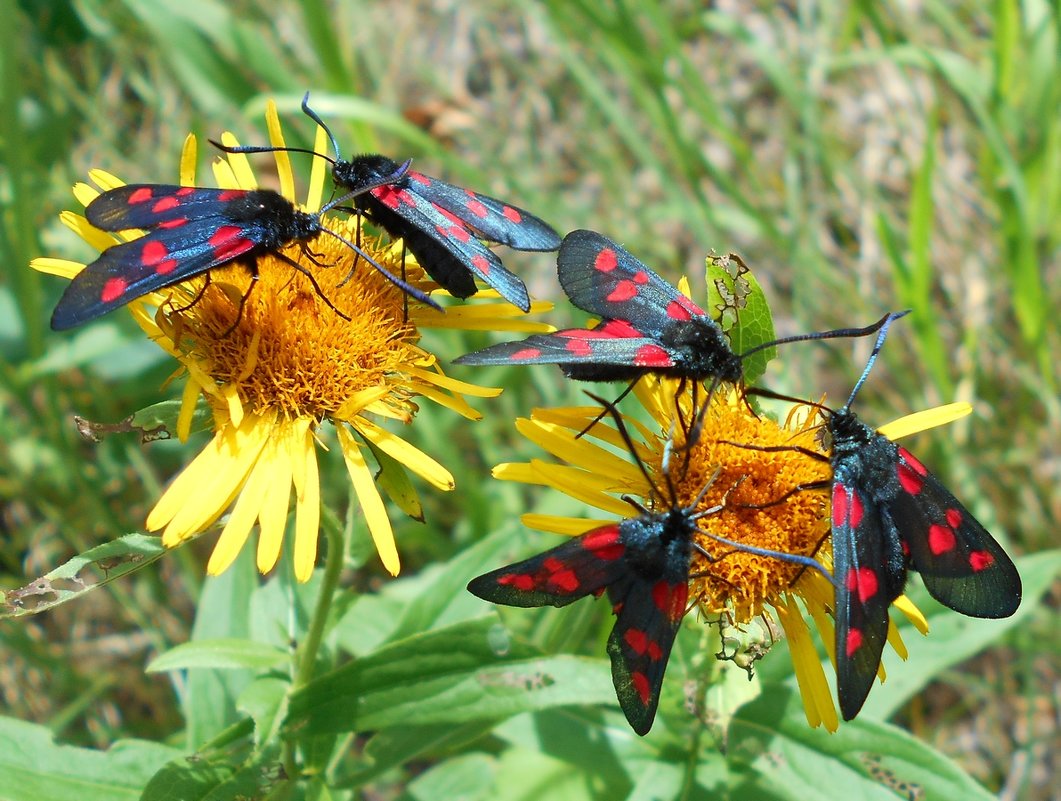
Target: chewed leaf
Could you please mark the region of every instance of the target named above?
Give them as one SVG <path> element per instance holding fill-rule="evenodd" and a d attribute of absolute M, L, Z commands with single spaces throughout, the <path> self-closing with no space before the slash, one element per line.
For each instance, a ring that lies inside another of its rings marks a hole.
<path fill-rule="evenodd" d="M 763 291 L 750 269 L 737 254 L 722 256 L 709 256 L 706 262 L 706 274 L 709 296 L 709 308 L 718 313 L 719 324 L 728 335 L 733 352 L 742 354 L 775 338 L 772 316 Z M 751 355 L 742 362 L 745 383 L 751 384 L 764 374 L 767 365 L 776 355 L 776 348 L 771 347 Z"/>
<path fill-rule="evenodd" d="M 143 568 L 160 558 L 166 551 L 158 537 L 136 534 L 131 534 L 95 547 L 71 559 L 56 569 L 20 588 L 4 592 L 0 610 L 0 619 L 20 617 L 38 613 L 79 597 L 89 591 Z"/>

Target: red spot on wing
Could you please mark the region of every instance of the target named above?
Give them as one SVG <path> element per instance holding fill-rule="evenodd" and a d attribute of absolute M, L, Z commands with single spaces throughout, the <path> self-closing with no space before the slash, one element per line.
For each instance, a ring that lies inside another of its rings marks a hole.
<path fill-rule="evenodd" d="M 905 448 L 899 447 L 898 452 L 901 458 L 906 461 L 915 472 L 922 476 L 926 476 L 929 472 L 922 463 L 908 451 Z"/>
<path fill-rule="evenodd" d="M 152 212 L 159 213 L 170 210 L 179 206 L 181 201 L 175 196 L 170 196 L 159 199 L 152 207 Z"/>
<path fill-rule="evenodd" d="M 230 189 L 222 192 L 218 195 L 218 199 L 223 202 L 231 201 L 242 198 L 246 195 L 246 190 L 240 190 Z"/>
<path fill-rule="evenodd" d="M 962 514 L 958 509 L 950 508 L 946 510 L 945 516 L 948 524 L 952 529 L 957 529 L 961 526 L 963 518 Z"/>
<path fill-rule="evenodd" d="M 617 266 L 617 259 L 616 252 L 610 248 L 603 248 L 597 255 L 593 264 L 594 269 L 600 272 L 612 272 Z"/>
<path fill-rule="evenodd" d="M 631 682 L 637 692 L 642 704 L 648 705 L 651 695 L 651 687 L 648 678 L 641 672 L 635 672 L 631 674 Z"/>
<path fill-rule="evenodd" d="M 436 210 L 456 225 L 464 227 L 464 222 L 454 214 L 443 207 L 433 204 Z"/>
<path fill-rule="evenodd" d="M 415 198 L 411 193 L 404 189 L 398 189 L 389 184 L 372 189 L 370 192 L 375 198 L 388 207 L 392 209 L 396 209 L 403 204 L 413 207 L 417 206 Z"/>
<path fill-rule="evenodd" d="M 904 491 L 911 495 L 917 495 L 921 490 L 925 480 L 911 467 L 901 461 L 898 464 L 897 472 L 899 481 Z"/>
<path fill-rule="evenodd" d="M 970 566 L 974 572 L 979 572 L 992 566 L 995 562 L 994 556 L 988 552 L 984 551 L 973 551 L 969 557 L 969 562 Z"/>
<path fill-rule="evenodd" d="M 181 197 L 185 197 L 195 192 L 197 188 L 193 187 L 182 187 L 175 192 L 176 196 Z"/>
<path fill-rule="evenodd" d="M 503 216 L 513 223 L 518 224 L 522 223 L 523 219 L 521 213 L 515 208 L 508 206 L 504 206 L 502 210 Z"/>
<path fill-rule="evenodd" d="M 128 199 L 128 205 L 137 204 L 145 202 L 153 198 L 153 191 L 151 187 L 141 187 L 131 193 Z"/>
<path fill-rule="evenodd" d="M 432 183 L 432 179 L 425 175 L 419 172 L 409 171 L 406 174 L 409 179 L 418 183 L 424 186 L 430 186 Z"/>
<path fill-rule="evenodd" d="M 480 254 L 476 254 L 471 260 L 472 265 L 483 275 L 489 275 L 491 268 L 491 264 L 486 258 L 486 257 Z"/>
<path fill-rule="evenodd" d="M 636 629 L 629 629 L 624 633 L 623 638 L 626 643 L 634 653 L 640 656 L 648 656 L 651 661 L 658 661 L 662 656 L 662 651 L 657 642 L 649 637 L 646 632 Z"/>
<path fill-rule="evenodd" d="M 592 348 L 586 340 L 575 338 L 569 338 L 565 344 L 565 349 L 577 356 L 588 356 L 592 354 Z"/>
<path fill-rule="evenodd" d="M 535 582 L 533 577 L 527 574 L 507 574 L 499 577 L 498 582 L 499 585 L 510 586 L 522 591 L 529 591 L 535 588 Z"/>
<path fill-rule="evenodd" d="M 666 367 L 674 366 L 674 361 L 665 349 L 657 345 L 651 344 L 646 344 L 638 348 L 633 360 L 634 365 L 638 367 L 647 367 L 651 368 Z"/>
<path fill-rule="evenodd" d="M 582 546 L 587 550 L 593 552 L 597 558 L 607 561 L 613 561 L 622 557 L 626 551 L 625 547 L 619 539 L 619 530 L 617 526 L 607 526 L 591 531 L 582 537 Z"/>
<path fill-rule="evenodd" d="M 861 630 L 852 628 L 847 635 L 847 640 L 845 644 L 845 653 L 848 658 L 852 657 L 861 647 L 863 643 L 863 635 Z"/>
<path fill-rule="evenodd" d="M 861 603 L 865 604 L 870 599 L 876 595 L 879 589 L 878 577 L 875 571 L 867 567 L 856 569 L 852 568 L 849 572 L 846 581 L 847 591 L 857 594 Z"/>
<path fill-rule="evenodd" d="M 933 554 L 937 556 L 952 551 L 956 544 L 956 537 L 954 531 L 946 525 L 934 524 L 929 527 L 929 547 Z"/>
<path fill-rule="evenodd" d="M 543 567 L 549 574 L 547 581 L 549 587 L 564 593 L 571 593 L 577 591 L 581 585 L 579 578 L 569 566 L 561 560 L 551 557 L 543 561 Z"/>
<path fill-rule="evenodd" d="M 644 335 L 629 322 L 621 320 L 610 320 L 591 333 L 598 336 L 606 336 L 612 338 L 639 338 Z"/>
<path fill-rule="evenodd" d="M 832 519 L 834 527 L 840 527 L 847 523 L 852 528 L 857 528 L 861 521 L 864 511 L 860 497 L 855 493 L 849 493 L 844 484 L 836 483 L 833 485 L 832 502 Z"/>
<path fill-rule="evenodd" d="M 480 201 L 473 196 L 466 205 L 467 210 L 474 215 L 481 218 L 485 218 L 488 213 L 487 207 Z"/>
<path fill-rule="evenodd" d="M 436 228 L 441 235 L 445 237 L 449 237 L 458 240 L 459 242 L 466 243 L 470 240 L 471 235 L 468 229 L 462 225 L 453 225 L 448 227 L 436 226 Z"/>
<path fill-rule="evenodd" d="M 513 353 L 510 358 L 517 361 L 537 358 L 542 354 L 541 350 L 537 348 L 524 348 Z"/>
<path fill-rule="evenodd" d="M 654 604 L 670 621 L 678 621 L 684 615 L 688 591 L 688 585 L 684 583 L 673 585 L 661 580 L 652 587 L 652 596 Z"/>
<path fill-rule="evenodd" d="M 254 243 L 242 235 L 244 230 L 237 226 L 221 226 L 209 237 L 208 241 L 215 251 L 215 258 L 222 260 L 231 259 L 244 253 L 254 247 Z"/>
<path fill-rule="evenodd" d="M 104 284 L 101 294 L 100 300 L 104 303 L 110 303 L 120 299 L 125 292 L 128 286 L 128 282 L 122 278 L 114 277 L 110 277 Z"/>
<path fill-rule="evenodd" d="M 180 227 L 188 223 L 188 219 L 183 217 L 178 218 L 160 223 L 157 227 L 161 229 L 172 229 Z"/>
<path fill-rule="evenodd" d="M 671 319 L 678 321 L 686 321 L 690 320 L 692 316 L 687 308 L 677 300 L 671 300 L 666 307 L 666 315 Z"/>
<path fill-rule="evenodd" d="M 627 301 L 637 296 L 638 292 L 638 286 L 632 281 L 628 280 L 624 280 L 617 283 L 614 289 L 606 296 L 606 300 L 613 302 L 622 302 Z"/>
<path fill-rule="evenodd" d="M 155 273 L 160 274 L 167 274 L 173 271 L 177 266 L 177 261 L 173 259 L 169 258 L 169 251 L 163 243 L 153 240 L 144 243 L 141 253 L 141 262 L 145 266 L 154 268 Z"/>

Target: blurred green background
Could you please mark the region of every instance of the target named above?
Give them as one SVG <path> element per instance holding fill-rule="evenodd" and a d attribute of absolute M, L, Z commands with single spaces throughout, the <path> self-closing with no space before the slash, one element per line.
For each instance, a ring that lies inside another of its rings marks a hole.
<path fill-rule="evenodd" d="M 910 307 L 856 406 L 871 425 L 938 403 L 971 400 L 977 412 L 961 423 L 917 438 L 911 446 L 1017 556 L 1054 546 L 1061 513 L 1056 309 L 1061 305 L 1061 45 L 1057 2 L 790 3 L 600 2 L 246 2 L 115 0 L 0 0 L 0 149 L 0 587 L 17 588 L 86 547 L 139 528 L 162 485 L 203 443 L 140 445 L 135 437 L 113 437 L 96 446 L 78 438 L 71 415 L 111 422 L 174 394 L 162 386 L 172 366 L 122 312 L 64 336 L 50 332 L 47 320 L 64 283 L 26 268 L 35 255 L 89 258 L 89 249 L 57 222 L 58 211 L 77 208 L 68 189 L 94 166 L 133 181 L 173 182 L 183 137 L 233 131 L 244 143 L 264 143 L 263 99 L 277 98 L 290 144 L 310 145 L 313 128 L 296 110 L 305 90 L 348 151 L 415 157 L 418 169 L 513 201 L 566 230 L 588 226 L 613 236 L 671 280 L 689 272 L 699 293 L 707 253 L 738 251 L 767 289 L 780 335 L 870 322 L 891 309 Z M 0 694 L 6 715 L 45 725 L 64 741 L 102 747 L 130 735 L 162 741 L 183 727 L 180 705 L 168 678 L 142 672 L 147 658 L 188 638 L 210 536 L 151 569 L 42 616 L 0 623 Z M 1057 737 L 1059 654 L 1055 589 L 1043 606 L 990 650 L 946 672 L 892 717 L 1008 798 L 1047 799 L 1060 747 Z M 511 420 L 538 405 L 579 399 L 553 369 L 472 371 L 452 368 L 457 376 L 508 387 L 476 426 L 431 408 L 418 419 L 413 441 L 464 479 L 449 496 L 424 491 L 428 525 L 399 520 L 396 535 L 409 575 L 503 526 L 523 538 L 514 516 L 530 509 L 577 515 L 578 507 L 488 479 L 489 465 L 537 454 L 516 437 Z M 867 342 L 789 346 L 766 376 L 773 389 L 841 402 L 860 370 Z M 559 300 L 551 257 L 505 255 L 537 297 Z M 482 345 L 488 337 L 429 334 L 426 343 L 445 357 Z M 346 473 L 334 460 L 323 472 L 325 500 L 346 504 Z M 368 590 L 386 583 L 371 559 L 355 581 Z M 560 303 L 550 322 L 582 320 Z M 201 147 L 200 171 L 212 155 Z"/>

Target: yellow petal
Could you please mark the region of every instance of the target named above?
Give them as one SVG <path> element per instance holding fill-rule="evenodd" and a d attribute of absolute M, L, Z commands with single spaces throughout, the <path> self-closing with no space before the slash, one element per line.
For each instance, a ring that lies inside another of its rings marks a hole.
<path fill-rule="evenodd" d="M 271 477 L 263 467 L 261 458 L 252 467 L 249 477 L 241 490 L 228 520 L 213 550 L 207 566 L 207 574 L 218 575 L 225 571 L 236 558 L 245 543 L 267 493 L 272 490 L 269 481 Z"/>
<path fill-rule="evenodd" d="M 424 370 L 407 365 L 404 372 L 423 381 L 445 389 L 465 395 L 476 397 L 490 398 L 500 396 L 502 388 L 485 387 L 464 382 L 445 375 L 439 372 Z"/>
<path fill-rule="evenodd" d="M 419 382 L 411 385 L 421 395 L 446 408 L 470 420 L 477 421 L 483 416 L 466 403 L 462 397 L 449 394 Z"/>
<path fill-rule="evenodd" d="M 219 187 L 227 189 L 237 189 L 242 188 L 237 180 L 236 175 L 229 161 L 223 158 L 216 158 L 211 165 L 215 180 Z M 235 138 L 228 134 L 230 138 L 229 142 L 225 142 L 225 135 L 222 135 L 222 143 L 227 145 L 231 142 L 235 142 Z"/>
<path fill-rule="evenodd" d="M 102 251 L 118 243 L 115 236 L 102 232 L 90 225 L 84 217 L 64 210 L 60 215 L 60 222 L 75 233 L 94 249 Z"/>
<path fill-rule="evenodd" d="M 263 453 L 263 459 L 270 474 L 272 490 L 267 494 L 262 505 L 259 516 L 260 528 L 257 558 L 259 569 L 263 573 L 275 566 L 280 554 L 283 537 L 287 524 L 289 503 L 293 472 L 287 443 L 279 438 L 273 438 Z"/>
<path fill-rule="evenodd" d="M 443 312 L 424 306 L 411 310 L 410 317 L 417 326 L 440 329 L 449 329 L 528 333 L 547 333 L 555 331 L 556 327 L 549 324 L 529 319 L 526 313 L 509 303 L 485 304 L 476 304 L 466 303 L 459 306 L 450 306 Z M 529 314 L 541 313 L 550 310 L 553 304 L 544 302 L 533 302 Z"/>
<path fill-rule="evenodd" d="M 530 513 L 521 515 L 521 520 L 523 525 L 531 529 L 568 536 L 578 536 L 594 529 L 614 524 L 616 521 L 599 520 L 565 517 Z"/>
<path fill-rule="evenodd" d="M 200 390 L 198 383 L 190 377 L 186 382 L 182 392 L 181 406 L 177 422 L 177 434 L 179 441 L 186 442 L 190 434 L 191 424 L 193 420 Z"/>
<path fill-rule="evenodd" d="M 305 208 L 311 212 L 317 212 L 321 207 L 325 184 L 325 178 L 330 172 L 332 165 L 323 157 L 317 154 L 312 160 L 309 186 Z M 328 137 L 326 132 L 322 127 L 318 126 L 316 133 L 313 151 L 318 154 L 328 153 L 330 146 Z M 336 154 L 337 158 L 342 154 Z"/>
<path fill-rule="evenodd" d="M 908 657 L 908 652 L 897 627 L 892 620 L 889 620 L 889 626 L 887 634 L 887 642 L 901 659 L 905 661 Z"/>
<path fill-rule="evenodd" d="M 972 412 L 972 405 L 966 402 L 956 402 L 911 414 L 878 428 L 876 431 L 889 439 L 894 440 L 932 428 L 947 424 L 968 415 Z"/>
<path fill-rule="evenodd" d="M 247 155 L 243 153 L 226 153 L 225 157 L 237 182 L 235 187 L 248 190 L 257 188 L 257 183 Z M 226 131 L 221 134 L 221 143 L 227 147 L 239 147 L 239 142 L 233 134 Z"/>
<path fill-rule="evenodd" d="M 220 429 L 208 445 L 177 477 L 165 492 L 149 515 L 146 525 L 149 530 L 157 530 L 165 525 L 164 542 L 168 547 L 199 531 L 224 511 L 230 500 L 242 485 L 273 429 L 273 422 L 251 415 L 238 430 L 231 426 Z"/>
<path fill-rule="evenodd" d="M 650 494 L 651 488 L 645 486 L 645 479 L 638 468 L 626 456 L 622 457 L 591 442 L 586 438 L 575 439 L 573 432 L 566 428 L 545 422 L 528 420 L 521 418 L 516 420 L 516 428 L 524 436 L 551 454 L 591 473 L 610 475 L 620 480 L 624 490 L 637 491 L 646 496 Z"/>
<path fill-rule="evenodd" d="M 538 482 L 554 488 L 589 505 L 617 515 L 627 516 L 631 514 L 632 508 L 629 504 L 622 500 L 599 490 L 593 488 L 593 474 L 573 468 L 532 460 L 530 464 L 540 477 Z"/>
<path fill-rule="evenodd" d="M 320 487 L 315 442 L 312 429 L 307 424 L 299 442 L 291 441 L 297 450 L 301 450 L 302 462 L 302 469 L 294 472 L 294 476 L 302 475 L 302 486 L 295 482 L 296 494 L 296 509 L 294 555 L 294 566 L 296 579 L 300 582 L 306 582 L 311 578 L 316 561 L 320 522 Z"/>
<path fill-rule="evenodd" d="M 73 192 L 74 196 L 82 206 L 86 207 L 101 194 L 99 189 L 83 182 L 77 182 L 73 187 Z"/>
<path fill-rule="evenodd" d="M 242 403 L 239 397 L 237 385 L 231 384 L 226 384 L 221 389 L 222 398 L 226 404 L 228 411 L 230 420 L 234 426 L 239 427 L 242 423 L 244 417 Z"/>
<path fill-rule="evenodd" d="M 354 489 L 366 518 L 367 525 L 384 567 L 393 575 L 397 575 L 400 569 L 400 563 L 392 530 L 383 501 L 375 485 L 372 474 L 366 463 L 362 452 L 355 438 L 346 427 L 339 425 L 336 430 L 343 455 Z"/>
<path fill-rule="evenodd" d="M 270 143 L 271 147 L 278 148 L 273 153 L 280 185 L 280 193 L 295 203 L 295 195 L 294 178 L 291 163 L 290 154 L 284 149 L 286 146 L 277 112 L 277 108 L 274 100 L 270 98 L 266 105 L 265 115 Z"/>
<path fill-rule="evenodd" d="M 794 597 L 788 596 L 786 600 L 777 599 L 774 603 L 778 618 L 786 634 L 807 721 L 812 728 L 823 724 L 829 732 L 835 732 L 839 724 L 830 689 L 803 616 Z"/>
<path fill-rule="evenodd" d="M 102 191 L 106 191 L 126 185 L 126 182 L 111 173 L 101 169 L 89 169 L 88 176 Z"/>
<path fill-rule="evenodd" d="M 184 142 L 181 155 L 179 171 L 179 181 L 181 186 L 195 186 L 196 173 L 197 167 L 197 142 L 194 134 L 189 133 Z"/>
<path fill-rule="evenodd" d="M 893 601 L 892 605 L 910 621 L 918 630 L 923 635 L 927 635 L 929 631 L 929 625 L 927 620 L 919 608 L 905 595 L 901 595 Z"/>
<path fill-rule="evenodd" d="M 30 267 L 42 273 L 54 275 L 65 278 L 72 278 L 82 270 L 86 266 L 82 263 L 63 259 L 43 257 L 37 257 L 30 261 Z"/>
<path fill-rule="evenodd" d="M 365 410 L 376 401 L 388 395 L 390 391 L 385 384 L 380 385 L 360 390 L 348 396 L 334 416 L 337 420 L 349 420 Z"/>
<path fill-rule="evenodd" d="M 452 490 L 455 485 L 453 477 L 443 466 L 424 453 L 396 435 L 378 426 L 364 418 L 360 418 L 350 423 L 378 448 L 439 489 L 446 491 Z"/>

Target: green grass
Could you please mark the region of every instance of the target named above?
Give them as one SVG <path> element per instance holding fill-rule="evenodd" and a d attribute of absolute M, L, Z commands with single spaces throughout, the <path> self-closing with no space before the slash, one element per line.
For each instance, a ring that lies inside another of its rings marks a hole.
<path fill-rule="evenodd" d="M 76 207 L 68 188 L 95 165 L 132 180 L 171 181 L 185 133 L 213 136 L 228 128 L 246 142 L 265 141 L 260 115 L 266 96 L 278 99 L 291 144 L 309 145 L 312 129 L 296 110 L 307 88 L 346 149 L 415 157 L 422 169 L 517 201 L 563 230 L 591 227 L 614 237 L 670 279 L 688 271 L 701 294 L 703 258 L 711 251 L 741 253 L 766 289 L 780 335 L 870 322 L 887 310 L 910 307 L 856 405 L 865 421 L 878 424 L 932 404 L 969 399 L 977 409 L 971 420 L 919 438 L 916 449 L 1016 555 L 1050 548 L 1060 519 L 1056 493 L 1061 423 L 1055 311 L 1061 304 L 1061 23 L 1056 6 L 1042 0 L 988 3 L 731 5 L 703 12 L 699 3 L 551 2 L 417 6 L 299 2 L 225 4 L 208 0 L 51 3 L 2 1 L 0 102 L 0 515 L 0 586 L 17 588 L 91 546 L 139 529 L 155 497 L 201 442 L 141 446 L 134 437 L 111 437 L 97 445 L 79 440 L 70 416 L 113 422 L 172 395 L 163 385 L 171 367 L 121 313 L 83 330 L 54 335 L 46 322 L 63 283 L 25 267 L 38 254 L 84 259 L 90 253 L 57 223 L 57 211 Z M 220 599 L 200 597 L 209 535 L 151 567 L 50 612 L 0 624 L 0 685 L 10 718 L 44 725 L 62 741 L 99 748 L 132 736 L 180 747 L 217 739 L 230 719 L 188 719 L 193 683 L 143 673 L 147 659 L 189 639 L 197 610 L 225 610 Z M 469 427 L 442 410 L 423 409 L 415 443 L 465 479 L 447 496 L 420 487 L 428 524 L 398 523 L 398 539 L 410 584 L 391 589 L 360 539 L 365 566 L 353 580 L 387 608 L 407 602 L 435 568 L 498 530 L 517 544 L 530 536 L 512 522 L 520 511 L 578 512 L 555 499 L 487 478 L 491 464 L 539 455 L 516 435 L 511 422 L 535 406 L 578 399 L 553 370 L 486 372 L 508 389 L 499 400 L 477 402 L 486 420 Z M 994 791 L 1005 785 L 1012 799 L 1047 799 L 1049 780 L 1012 773 L 1010 765 L 1039 758 L 1043 746 L 1019 735 L 1058 678 L 1036 659 L 1061 651 L 1051 609 L 1042 607 L 985 652 L 938 675 L 939 684 L 890 718 L 941 749 Z M 373 780 L 415 798 L 418 774 L 462 782 L 500 765 L 495 781 L 562 776 L 560 754 L 512 722 L 489 734 L 468 724 L 441 733 L 422 751 L 379 742 L 394 763 Z M 765 377 L 772 388 L 841 403 L 860 370 L 867 343 L 789 346 Z M 537 632 L 551 647 L 600 657 L 600 613 L 566 632 Z M 516 256 L 511 261 L 535 294 L 559 300 L 550 257 Z M 323 467 L 324 497 L 344 516 L 349 492 L 340 459 Z M 438 352 L 455 356 L 485 339 L 448 334 L 429 340 Z M 338 758 L 329 775 L 365 776 L 368 768 Z M 967 735 L 992 744 L 975 754 L 951 744 Z M 248 573 L 226 591 L 230 600 L 255 583 Z M 579 319 L 559 303 L 554 321 Z"/>

